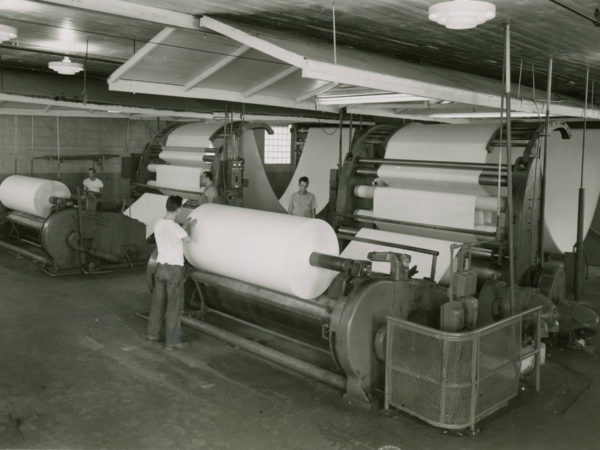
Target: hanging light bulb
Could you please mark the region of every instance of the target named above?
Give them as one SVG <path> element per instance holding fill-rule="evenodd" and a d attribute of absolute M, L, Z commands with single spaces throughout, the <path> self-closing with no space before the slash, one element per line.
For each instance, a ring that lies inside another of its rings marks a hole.
<path fill-rule="evenodd" d="M 429 19 L 449 29 L 455 29 L 460 30 L 473 28 L 485 22 L 494 18 L 496 14 L 496 6 L 488 1 L 465 0 L 453 0 L 435 4 L 429 7 Z"/>
<path fill-rule="evenodd" d="M 6 25 L 0 24 L 0 43 L 13 39 L 17 37 L 17 29 L 13 27 Z"/>
<path fill-rule="evenodd" d="M 83 65 L 79 63 L 75 63 L 71 61 L 69 57 L 65 56 L 62 61 L 54 61 L 48 63 L 49 68 L 55 71 L 60 74 L 67 75 L 73 75 L 83 70 Z"/>

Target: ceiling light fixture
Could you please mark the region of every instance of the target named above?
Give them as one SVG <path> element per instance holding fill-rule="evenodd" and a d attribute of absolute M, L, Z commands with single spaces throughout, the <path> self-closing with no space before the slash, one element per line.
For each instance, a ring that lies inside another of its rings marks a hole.
<path fill-rule="evenodd" d="M 75 63 L 71 61 L 69 57 L 65 56 L 62 61 L 57 61 L 49 62 L 48 67 L 53 70 L 60 74 L 67 75 L 73 75 L 83 70 L 83 65 L 79 63 Z"/>
<path fill-rule="evenodd" d="M 500 112 L 464 112 L 462 113 L 437 113 L 428 115 L 430 118 L 445 119 L 462 119 L 479 118 L 483 119 L 490 118 L 500 118 Z M 544 114 L 541 115 L 536 113 L 518 112 L 511 112 L 511 118 L 538 118 L 543 116 Z"/>
<path fill-rule="evenodd" d="M 496 14 L 496 6 L 488 1 L 465 0 L 453 0 L 435 4 L 429 7 L 429 19 L 449 29 L 461 30 L 474 28 L 479 25 L 494 18 Z"/>
<path fill-rule="evenodd" d="M 376 94 L 372 95 L 339 95 L 321 96 L 317 97 L 317 102 L 322 105 L 338 105 L 361 104 L 393 103 L 418 102 L 431 100 L 430 98 L 410 95 L 406 94 Z"/>
<path fill-rule="evenodd" d="M 0 24 L 0 43 L 13 39 L 17 38 L 17 29 L 13 27 L 6 25 Z"/>

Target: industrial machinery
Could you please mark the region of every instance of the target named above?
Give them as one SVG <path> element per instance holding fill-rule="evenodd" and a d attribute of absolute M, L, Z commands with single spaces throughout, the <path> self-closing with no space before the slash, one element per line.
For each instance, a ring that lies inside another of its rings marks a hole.
<path fill-rule="evenodd" d="M 146 262 L 154 247 L 146 242 L 143 223 L 115 212 L 97 211 L 95 199 L 87 195 L 71 196 L 68 190 L 65 186 L 60 196 L 32 194 L 43 205 L 43 210 L 32 211 L 25 207 L 19 210 L 19 201 L 2 200 L 11 204 L 11 208 L 5 208 L 4 219 L 1 224 L 0 248 L 22 255 L 39 263 L 44 271 L 52 276 L 76 273 L 96 273 L 110 270 L 127 269 Z M 29 177 L 11 176 L 4 181 L 2 186 L 6 186 L 14 180 L 27 183 L 52 182 Z M 7 189 L 3 189 L 2 193 L 8 196 Z"/>
<path fill-rule="evenodd" d="M 507 171 L 506 158 L 498 165 L 498 151 L 506 146 L 506 126 L 483 128 L 483 135 L 478 138 L 485 143 L 480 151 L 484 154 L 478 162 L 452 160 L 452 143 L 448 144 L 448 156 L 439 161 L 425 151 L 405 159 L 386 157 L 392 137 L 399 134 L 399 128 L 386 125 L 374 127 L 358 140 L 332 185 L 336 203 L 335 214 L 330 218 L 342 239 L 351 241 L 361 228 L 368 227 L 390 230 L 419 238 L 423 236 L 459 243 L 468 242 L 473 262 L 470 271 L 476 274 L 479 316 L 478 325 L 484 325 L 541 304 L 545 337 L 551 332 L 564 331 L 596 332 L 599 317 L 588 307 L 582 304 L 577 305 L 579 319 L 573 321 L 573 302 L 568 301 L 565 289 L 565 274 L 561 264 L 547 261 L 548 242 L 543 243 L 544 227 L 549 228 L 543 217 L 544 192 L 543 161 L 545 126 L 536 122 L 512 122 L 513 163 L 512 167 L 513 239 L 509 239 L 507 201 L 500 197 L 493 209 L 484 211 L 481 216 L 489 217 L 485 223 L 468 229 L 441 223 L 421 223 L 403 217 L 412 215 L 399 212 L 393 218 L 374 215 L 374 195 L 365 195 L 361 187 L 385 185 L 379 178 L 382 167 L 403 174 L 399 186 L 429 190 L 442 197 L 455 176 L 459 182 L 476 180 L 476 188 L 488 201 L 500 192 L 504 198 L 507 194 Z M 460 125 L 423 125 L 416 129 L 419 137 L 409 142 L 396 141 L 394 145 L 409 149 L 414 145 L 436 142 L 436 135 L 427 136 L 438 127 L 454 127 L 457 133 L 462 133 Z M 548 135 L 557 132 L 564 139 L 570 139 L 571 133 L 567 123 L 551 120 Z M 512 297 L 509 285 L 509 244 L 514 248 L 514 282 Z M 461 127 L 475 134 L 482 129 L 468 125 Z M 415 174 L 426 177 L 419 180 L 412 178 Z M 469 144 L 468 134 L 464 139 L 464 146 Z M 438 141 L 440 149 L 447 144 Z M 415 210 L 423 207 L 418 204 L 414 204 Z M 445 184 L 438 180 L 452 180 Z M 396 153 L 412 153 L 404 150 Z"/>
<path fill-rule="evenodd" d="M 187 295 L 189 315 L 184 316 L 183 323 L 246 348 L 248 341 L 210 323 L 223 324 L 223 320 L 269 331 L 280 343 L 298 345 L 305 355 L 310 354 L 308 362 L 261 345 L 260 354 L 345 390 L 347 400 L 358 404 L 371 405 L 376 399 L 376 391 L 383 388 L 383 357 L 385 350 L 385 324 L 387 316 L 406 318 L 419 315 L 420 311 L 439 311 L 439 305 L 447 300 L 445 291 L 436 289 L 434 282 L 409 279 L 409 257 L 401 254 L 372 252 L 367 262 L 317 253 L 310 255 L 310 265 L 340 272 L 324 295 L 312 300 L 305 300 L 196 269 L 191 270 L 188 278 Z M 371 270 L 372 261 L 388 261 L 391 266 L 391 274 L 377 274 Z M 147 278 L 152 289 L 155 258 L 149 262 Z M 198 309 L 190 312 L 190 303 Z"/>
<path fill-rule="evenodd" d="M 326 292 L 314 298 L 302 298 L 196 267 L 190 267 L 186 288 L 187 311 L 182 323 L 342 389 L 348 402 L 371 406 L 385 394 L 385 404 L 402 405 L 405 398 L 418 403 L 428 390 L 426 369 L 440 377 L 448 368 L 428 359 L 440 358 L 464 379 L 467 395 L 454 391 L 458 397 L 433 400 L 428 412 L 419 412 L 416 406 L 409 411 L 439 426 L 466 427 L 499 408 L 517 393 L 521 368 L 534 360 L 539 388 L 539 367 L 541 360 L 541 339 L 561 329 L 595 331 L 599 317 L 583 304 L 575 305 L 566 298 L 563 267 L 546 261 L 543 240 L 543 165 L 539 162 L 546 130 L 534 122 L 513 123 L 512 145 L 520 150 L 512 165 L 512 194 L 507 188 L 508 167 L 497 151 L 506 145 L 506 130 L 488 124 L 474 128 L 479 140 L 485 140 L 481 156 L 475 144 L 469 150 L 479 161 L 456 161 L 450 152 L 443 161 L 432 160 L 436 153 L 418 152 L 422 157 L 393 158 L 388 147 L 393 136 L 400 149 L 435 147 L 426 140 L 431 138 L 441 148 L 445 141 L 436 138 L 436 126 L 421 125 L 407 137 L 397 135 L 399 128 L 385 125 L 374 127 L 358 139 L 339 172 L 332 178 L 330 198 L 336 205 L 330 220 L 344 249 L 338 257 L 314 251 L 307 262 L 311 266 L 338 272 Z M 470 228 L 454 225 L 444 214 L 455 206 L 442 205 L 431 214 L 417 199 L 403 203 L 403 191 L 385 202 L 375 189 L 386 186 L 379 167 L 410 168 L 400 174 L 399 190 L 420 185 L 430 198 L 440 189 L 442 202 L 448 201 L 444 191 L 462 190 L 451 199 L 471 206 L 457 218 L 470 214 L 474 223 Z M 569 127 L 561 122 L 551 122 L 551 130 L 569 139 Z M 444 408 L 447 403 L 460 404 L 463 416 L 453 418 Z M 508 230 L 507 198 L 511 194 L 514 230 Z M 146 278 L 152 291 L 155 260 L 151 257 Z M 439 218 L 439 222 L 417 222 L 413 217 L 417 213 Z M 398 374 L 406 375 L 404 383 L 419 382 L 419 387 L 400 387 Z M 453 129 L 441 129 L 449 139 L 460 140 Z M 452 342 L 461 341 L 465 349 L 452 353 Z M 451 382 L 443 377 L 435 383 L 436 389 Z M 410 340 L 397 339 L 402 333 L 410 331 Z M 228 241 L 227 247 L 232 253 L 240 249 Z M 411 168 L 425 169 L 424 173 L 410 173 Z M 515 278 L 510 277 L 510 254 Z"/>
<path fill-rule="evenodd" d="M 202 190 L 199 185 L 200 172 L 211 171 L 222 203 L 241 206 L 244 183 L 244 170 L 242 137 L 244 133 L 253 130 L 265 130 L 271 135 L 274 131 L 265 123 L 237 121 L 210 124 L 194 123 L 171 126 L 160 131 L 146 147 L 138 163 L 138 167 L 133 185 L 132 197 L 137 198 L 145 192 L 158 192 L 168 195 L 178 195 L 191 201 L 190 206 L 197 206 Z M 173 169 L 164 177 L 159 177 L 164 169 Z"/>

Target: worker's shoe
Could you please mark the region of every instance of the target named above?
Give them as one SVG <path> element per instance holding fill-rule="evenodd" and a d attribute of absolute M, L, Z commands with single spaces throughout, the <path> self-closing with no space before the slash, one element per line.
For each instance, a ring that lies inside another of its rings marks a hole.
<path fill-rule="evenodd" d="M 159 339 L 150 337 L 147 337 L 146 339 L 146 343 L 149 344 L 155 344 L 159 342 Z"/>
<path fill-rule="evenodd" d="M 180 343 L 172 345 L 166 345 L 165 348 L 166 351 L 171 351 L 183 349 L 189 346 L 189 343 L 187 342 L 180 342 Z"/>

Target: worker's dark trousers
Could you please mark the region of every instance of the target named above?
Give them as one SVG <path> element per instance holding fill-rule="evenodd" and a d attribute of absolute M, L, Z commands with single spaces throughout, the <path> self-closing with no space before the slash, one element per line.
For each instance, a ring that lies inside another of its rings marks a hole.
<path fill-rule="evenodd" d="M 149 316 L 147 334 L 150 339 L 159 340 L 164 324 L 165 338 L 165 343 L 169 346 L 181 343 L 181 327 L 180 318 L 183 306 L 183 300 L 184 266 L 164 264 L 157 264 L 154 276 L 154 288 L 151 307 Z"/>

